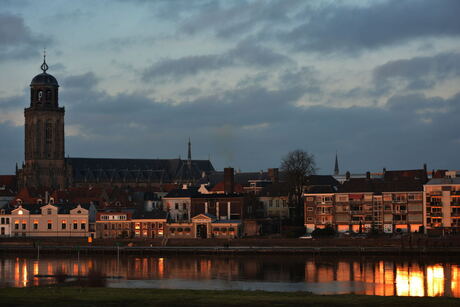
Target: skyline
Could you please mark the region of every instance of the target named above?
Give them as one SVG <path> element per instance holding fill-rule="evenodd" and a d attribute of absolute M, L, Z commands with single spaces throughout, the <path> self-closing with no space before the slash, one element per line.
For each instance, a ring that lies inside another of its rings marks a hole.
<path fill-rule="evenodd" d="M 454 131 L 459 131 L 460 99 L 458 84 L 460 73 L 460 22 L 455 13 L 460 11 L 459 1 L 444 0 L 441 6 L 431 1 L 314 1 L 179 1 L 109 1 L 47 2 L 48 6 L 32 1 L 3 1 L 0 11 L 0 66 L 8 74 L 0 74 L 0 136 L 5 146 L 0 147 L 0 173 L 12 173 L 16 162 L 23 162 L 24 122 L 23 109 L 29 105 L 29 81 L 40 72 L 43 47 L 47 49 L 48 72 L 57 78 L 60 85 L 60 105 L 66 107 L 66 156 L 78 157 L 147 158 L 186 158 L 188 137 L 192 139 L 192 159 L 211 159 L 216 170 L 228 166 L 245 171 L 255 171 L 279 166 L 282 157 L 292 150 L 299 148 L 314 154 L 321 174 L 332 174 L 337 150 L 341 173 L 375 171 L 383 169 L 421 168 L 426 162 L 429 169 L 459 169 L 460 137 Z"/>

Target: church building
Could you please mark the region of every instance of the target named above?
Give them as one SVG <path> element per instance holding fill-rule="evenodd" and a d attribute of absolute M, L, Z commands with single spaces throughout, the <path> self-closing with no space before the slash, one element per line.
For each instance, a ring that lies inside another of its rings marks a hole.
<path fill-rule="evenodd" d="M 59 106 L 59 84 L 55 77 L 47 73 L 48 67 L 45 56 L 41 66 L 42 72 L 33 78 L 30 85 L 30 106 L 24 109 L 25 121 L 25 160 L 21 169 L 17 169 L 19 187 L 61 189 L 76 186 L 117 186 L 121 187 L 150 186 L 157 186 L 167 183 L 192 183 L 214 171 L 213 166 L 209 160 L 191 160 L 191 145 L 189 140 L 187 160 L 177 159 L 122 159 L 100 158 L 79 158 L 65 157 L 64 119 L 65 111 L 64 107 Z"/>

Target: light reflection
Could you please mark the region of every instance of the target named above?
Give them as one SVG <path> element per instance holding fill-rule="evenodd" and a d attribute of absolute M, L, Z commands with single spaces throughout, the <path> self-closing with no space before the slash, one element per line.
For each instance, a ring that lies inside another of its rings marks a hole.
<path fill-rule="evenodd" d="M 427 295 L 430 296 L 442 296 L 444 293 L 444 268 L 440 265 L 433 265 L 435 266 L 431 266 L 427 267 Z"/>
<path fill-rule="evenodd" d="M 124 279 L 151 279 L 210 280 L 216 279 L 232 281 L 241 280 L 269 282 L 300 282 L 306 285 L 320 283 L 323 293 L 350 293 L 387 296 L 449 296 L 460 297 L 460 264 L 422 264 L 417 260 L 376 260 L 367 258 L 348 260 L 318 258 L 290 257 L 281 259 L 276 257 L 216 256 L 123 257 L 117 263 L 117 257 L 108 256 L 100 257 L 76 257 L 60 258 L 44 257 L 39 260 L 24 258 L 0 258 L 0 282 L 8 281 L 10 286 L 20 287 L 45 285 L 55 281 L 51 278 L 36 278 L 38 274 L 53 274 L 59 270 L 75 276 L 80 274 L 85 277 L 91 268 L 95 268 L 110 276 L 119 276 Z"/>

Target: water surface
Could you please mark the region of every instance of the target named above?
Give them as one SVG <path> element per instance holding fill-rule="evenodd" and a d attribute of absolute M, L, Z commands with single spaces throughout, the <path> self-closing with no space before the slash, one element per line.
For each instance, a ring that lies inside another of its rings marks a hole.
<path fill-rule="evenodd" d="M 450 296 L 460 298 L 460 261 L 455 258 L 347 257 L 285 255 L 269 256 L 195 256 L 191 255 L 159 256 L 126 256 L 118 257 L 113 255 L 95 256 L 62 255 L 52 256 L 43 255 L 38 259 L 32 256 L 5 256 L 0 256 L 0 285 L 5 286 L 22 287 L 44 285 L 54 283 L 54 278 L 39 278 L 34 275 L 51 275 L 57 272 L 64 272 L 73 276 L 86 276 L 91 269 L 100 271 L 109 277 L 108 287 L 190 289 L 205 289 L 226 290 L 231 289 L 277 291 L 309 291 L 319 294 L 344 294 L 348 293 L 372 295 L 399 296 Z"/>

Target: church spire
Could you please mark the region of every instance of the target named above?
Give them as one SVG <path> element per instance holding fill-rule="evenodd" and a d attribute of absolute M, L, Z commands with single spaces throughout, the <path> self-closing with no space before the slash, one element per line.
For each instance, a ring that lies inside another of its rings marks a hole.
<path fill-rule="evenodd" d="M 335 176 L 339 175 L 339 168 L 338 159 L 338 155 L 336 151 L 335 164 L 334 171 L 334 175 L 337 175 Z"/>
<path fill-rule="evenodd" d="M 189 136 L 188 145 L 188 161 L 191 162 L 191 141 Z"/>
<path fill-rule="evenodd" d="M 43 64 L 42 62 L 41 68 L 43 72 L 43 73 L 47 73 L 46 72 L 48 69 L 49 68 L 46 62 L 46 48 L 44 48 L 43 57 Z"/>

